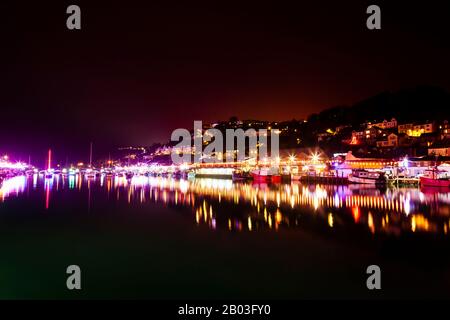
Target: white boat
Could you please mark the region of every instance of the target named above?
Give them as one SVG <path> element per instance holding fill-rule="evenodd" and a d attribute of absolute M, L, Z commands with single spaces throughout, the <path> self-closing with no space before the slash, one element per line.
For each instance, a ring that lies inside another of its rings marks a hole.
<path fill-rule="evenodd" d="M 361 169 L 359 170 L 353 170 L 351 174 L 348 175 L 348 180 L 350 183 L 367 184 L 375 185 L 378 184 L 386 184 L 387 182 L 387 178 L 384 172 L 378 171 L 370 171 Z"/>
<path fill-rule="evenodd" d="M 89 168 L 87 169 L 86 169 L 84 174 L 86 178 L 95 178 L 97 175 L 97 171 Z"/>

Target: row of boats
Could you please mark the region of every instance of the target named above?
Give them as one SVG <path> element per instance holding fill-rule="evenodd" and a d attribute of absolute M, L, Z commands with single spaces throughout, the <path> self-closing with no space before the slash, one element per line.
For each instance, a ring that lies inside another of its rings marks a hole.
<path fill-rule="evenodd" d="M 384 171 L 372 171 L 366 170 L 360 169 L 362 170 L 353 170 L 351 174 L 348 175 L 348 180 L 350 183 L 369 184 L 375 185 L 382 184 L 387 184 L 389 180 Z M 447 171 L 440 170 L 436 168 L 430 168 L 432 169 L 425 170 L 424 173 L 418 176 L 420 185 L 424 186 L 435 187 L 450 187 L 450 173 Z"/>
<path fill-rule="evenodd" d="M 380 185 L 389 184 L 389 178 L 384 171 L 377 170 L 355 169 L 347 176 L 348 182 L 356 184 Z M 450 171 L 439 170 L 437 167 L 423 171 L 425 172 L 417 177 L 419 181 L 420 185 L 432 187 L 450 187 Z M 265 169 L 259 169 L 251 171 L 251 176 L 242 173 L 238 174 L 236 178 L 233 174 L 233 179 L 238 180 L 242 180 L 246 178 L 251 178 L 256 182 L 270 182 L 274 183 L 281 182 L 282 178 L 278 171 L 270 168 Z M 290 176 L 291 180 L 300 180 L 300 176 Z"/>
<path fill-rule="evenodd" d="M 70 176 L 80 174 L 88 178 L 94 178 L 102 175 L 107 176 L 114 176 L 127 178 L 131 178 L 137 174 L 136 172 L 121 170 L 107 169 L 97 170 L 93 168 L 89 168 L 81 170 L 70 168 L 71 169 L 53 170 L 43 170 L 38 173 L 49 179 L 55 175 Z M 283 177 L 277 168 L 262 168 L 249 171 L 245 171 L 235 170 L 231 178 L 236 181 L 245 180 L 252 180 L 258 183 L 278 183 L 282 181 Z M 347 177 L 348 183 L 372 185 L 384 185 L 389 183 L 392 178 L 387 175 L 385 171 L 377 170 L 357 169 L 352 171 Z M 426 170 L 415 178 L 422 186 L 435 187 L 450 187 L 450 171 L 442 170 L 435 167 Z M 186 171 L 184 172 L 173 172 L 169 175 L 176 178 L 190 178 L 195 177 L 195 171 Z M 290 175 L 289 180 L 301 180 L 301 175 Z M 143 175 L 164 175 L 164 173 L 152 173 L 148 172 Z M 0 175 L 0 183 L 3 178 L 8 178 Z"/>

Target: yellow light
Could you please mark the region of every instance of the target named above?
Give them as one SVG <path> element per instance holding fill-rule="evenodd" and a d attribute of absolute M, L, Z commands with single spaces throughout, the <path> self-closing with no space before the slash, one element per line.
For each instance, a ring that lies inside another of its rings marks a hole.
<path fill-rule="evenodd" d="M 313 162 L 318 162 L 320 159 L 320 155 L 317 153 L 313 153 L 315 154 L 312 154 L 311 158 Z"/>
<path fill-rule="evenodd" d="M 332 213 L 329 213 L 328 216 L 328 225 L 332 228 L 334 224 L 334 221 Z"/>

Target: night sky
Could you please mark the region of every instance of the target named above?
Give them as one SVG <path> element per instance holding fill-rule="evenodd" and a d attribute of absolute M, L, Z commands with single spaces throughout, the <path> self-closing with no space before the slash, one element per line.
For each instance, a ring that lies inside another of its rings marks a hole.
<path fill-rule="evenodd" d="M 304 4 L 300 1 L 285 2 L 215 1 L 200 2 L 194 1 L 120 1 L 118 5 L 105 1 L 75 1 L 39 2 L 33 4 L 1 3 L 1 88 L 0 153 L 9 152 L 28 160 L 28 153 L 41 161 L 50 146 L 59 159 L 88 159 L 90 141 L 94 141 L 94 155 L 101 156 L 110 148 L 121 145 L 148 145 L 169 140 L 172 129 L 179 127 L 191 128 L 195 119 L 207 122 L 226 119 L 234 115 L 242 119 L 284 120 L 305 118 L 310 114 L 333 106 L 351 104 L 386 90 L 394 90 L 424 84 L 436 85 L 450 90 L 450 6 L 448 1 L 427 1 L 417 5 L 410 1 L 371 2 L 367 1 L 316 1 L 312 4 Z M 66 28 L 66 7 L 71 4 L 80 5 L 82 12 L 82 31 L 71 31 Z M 366 7 L 374 3 L 380 5 L 382 13 L 382 30 L 371 31 L 366 28 Z"/>

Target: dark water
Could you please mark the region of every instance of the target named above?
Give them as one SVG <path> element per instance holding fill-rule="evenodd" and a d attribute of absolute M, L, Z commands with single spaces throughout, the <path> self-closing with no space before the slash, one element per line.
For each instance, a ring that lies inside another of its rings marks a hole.
<path fill-rule="evenodd" d="M 352 186 L 328 186 L 293 184 L 268 185 L 235 183 L 224 180 L 199 179 L 190 181 L 161 178 L 134 177 L 131 181 L 123 178 L 105 177 L 89 180 L 79 177 L 58 177 L 48 180 L 36 176 L 15 178 L 4 182 L 0 190 L 0 298 L 320 298 L 450 298 L 450 190 L 409 188 L 401 189 L 381 189 Z M 73 264 L 80 265 L 82 272 L 82 290 L 74 292 L 66 289 L 66 267 Z M 372 264 L 380 265 L 382 273 L 382 291 L 369 291 L 366 286 L 366 267 Z"/>

